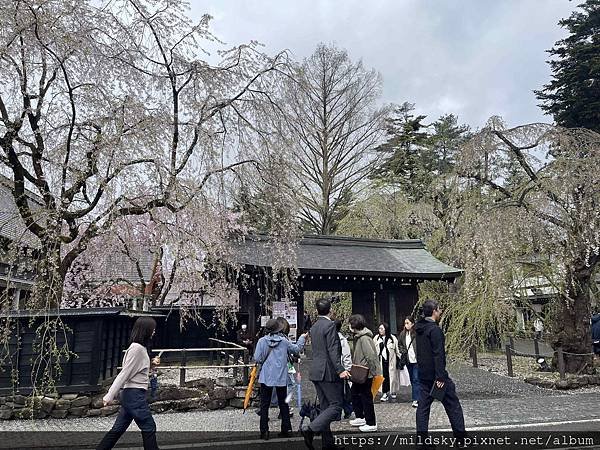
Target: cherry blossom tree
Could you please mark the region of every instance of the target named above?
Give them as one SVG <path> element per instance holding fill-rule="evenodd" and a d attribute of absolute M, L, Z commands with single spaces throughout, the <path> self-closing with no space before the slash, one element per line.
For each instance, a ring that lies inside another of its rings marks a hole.
<path fill-rule="evenodd" d="M 207 203 L 197 201 L 223 173 L 252 161 L 243 155 L 244 144 L 260 127 L 255 120 L 273 104 L 269 94 L 287 62 L 285 53 L 271 58 L 261 52 L 256 42 L 228 48 L 209 31 L 210 16 L 205 16 L 197 23 L 189 22 L 185 2 L 161 0 L 71 1 L 1 0 L 0 27 L 0 169 L 10 177 L 12 193 L 21 219 L 38 241 L 35 288 L 29 306 L 40 309 L 54 308 L 62 300 L 64 283 L 75 261 L 100 237 L 114 232 L 133 216 L 161 215 L 161 227 L 176 226 L 192 236 L 198 216 L 224 213 L 219 207 L 200 211 Z M 31 189 L 42 205 L 34 207 L 26 189 Z M 181 243 L 174 239 L 168 251 L 178 254 Z M 208 193 L 202 201 L 210 203 Z M 192 245 L 202 246 L 202 239 Z"/>
<path fill-rule="evenodd" d="M 472 256 L 482 262 L 481 267 L 493 268 L 496 261 L 502 262 L 506 249 L 520 245 L 525 249 L 533 249 L 547 257 L 539 269 L 558 291 L 559 297 L 553 326 L 555 346 L 562 346 L 566 357 L 566 368 L 570 372 L 581 370 L 591 362 L 590 324 L 592 277 L 600 258 L 599 174 L 596 168 L 600 157 L 600 134 L 584 129 L 566 129 L 544 124 L 530 124 L 507 129 L 501 119 L 495 117 L 465 145 L 460 153 L 457 169 L 461 178 L 474 182 L 488 193 L 471 219 L 483 225 L 480 230 L 491 239 L 478 239 L 479 251 Z M 521 230 L 517 233 L 504 233 L 497 231 L 510 229 Z M 502 283 L 501 279 L 488 269 L 488 275 Z M 506 270 L 499 270 L 497 275 L 506 276 Z M 505 264 L 510 265 L 512 261 L 504 259 Z"/>

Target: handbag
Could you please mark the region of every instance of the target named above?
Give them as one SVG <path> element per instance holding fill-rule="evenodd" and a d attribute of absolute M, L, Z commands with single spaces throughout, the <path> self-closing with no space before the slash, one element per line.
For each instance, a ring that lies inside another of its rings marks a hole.
<path fill-rule="evenodd" d="M 352 364 L 350 371 L 350 375 L 352 383 L 364 384 L 368 378 L 369 370 L 367 366 Z"/>
<path fill-rule="evenodd" d="M 409 386 L 411 385 L 410 376 L 408 370 L 406 366 L 405 365 L 402 369 L 398 370 L 398 382 L 400 386 Z"/>
<path fill-rule="evenodd" d="M 405 353 L 401 353 L 400 357 L 399 358 L 396 354 L 396 367 L 397 369 L 402 370 L 408 363 L 408 351 L 412 345 L 414 340 L 414 338 L 412 338 L 407 348 L 407 352 Z"/>

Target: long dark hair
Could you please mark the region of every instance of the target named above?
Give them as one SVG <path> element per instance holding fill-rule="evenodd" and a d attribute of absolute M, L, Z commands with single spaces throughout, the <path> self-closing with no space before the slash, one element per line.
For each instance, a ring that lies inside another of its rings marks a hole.
<path fill-rule="evenodd" d="M 134 324 L 131 334 L 130 343 L 138 343 L 146 348 L 156 328 L 156 322 L 154 318 L 145 316 L 142 316 L 137 319 Z"/>
<path fill-rule="evenodd" d="M 381 326 L 383 326 L 385 331 L 384 337 L 387 338 L 391 338 L 391 331 L 389 325 L 385 322 L 380 323 L 380 324 L 378 328 Z M 379 332 L 378 330 L 378 335 L 380 335 Z"/>

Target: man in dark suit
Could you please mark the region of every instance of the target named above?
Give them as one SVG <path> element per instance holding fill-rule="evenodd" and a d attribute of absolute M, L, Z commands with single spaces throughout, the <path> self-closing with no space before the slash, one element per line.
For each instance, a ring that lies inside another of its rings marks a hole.
<path fill-rule="evenodd" d="M 309 373 L 309 378 L 314 383 L 320 404 L 321 410 L 320 414 L 308 425 L 301 430 L 306 445 L 310 450 L 314 450 L 313 439 L 316 433 L 322 433 L 323 450 L 332 450 L 340 448 L 335 445 L 330 428 L 331 422 L 339 418 L 342 410 L 343 396 L 343 380 L 349 377 L 349 373 L 344 368 L 341 363 L 341 345 L 335 324 L 330 318 L 331 302 L 327 299 L 319 299 L 316 303 L 316 308 L 319 316 L 310 329 L 310 336 L 312 344 L 313 361 Z"/>

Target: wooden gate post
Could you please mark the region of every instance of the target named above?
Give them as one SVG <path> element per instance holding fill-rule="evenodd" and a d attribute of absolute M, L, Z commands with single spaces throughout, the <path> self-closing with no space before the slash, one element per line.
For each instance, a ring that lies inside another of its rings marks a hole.
<path fill-rule="evenodd" d="M 506 344 L 505 350 L 506 352 L 507 362 L 508 376 L 510 377 L 514 377 L 513 367 L 512 362 L 512 350 L 510 346 L 510 344 Z"/>
<path fill-rule="evenodd" d="M 179 383 L 180 387 L 185 387 L 186 370 L 185 366 L 187 365 L 187 357 L 186 350 L 182 348 L 182 360 L 180 370 L 180 381 Z"/>
<path fill-rule="evenodd" d="M 562 348 L 562 346 L 558 346 L 557 349 L 558 362 L 558 366 L 560 378 L 560 380 L 564 380 L 565 378 L 565 367 L 564 356 Z"/>

